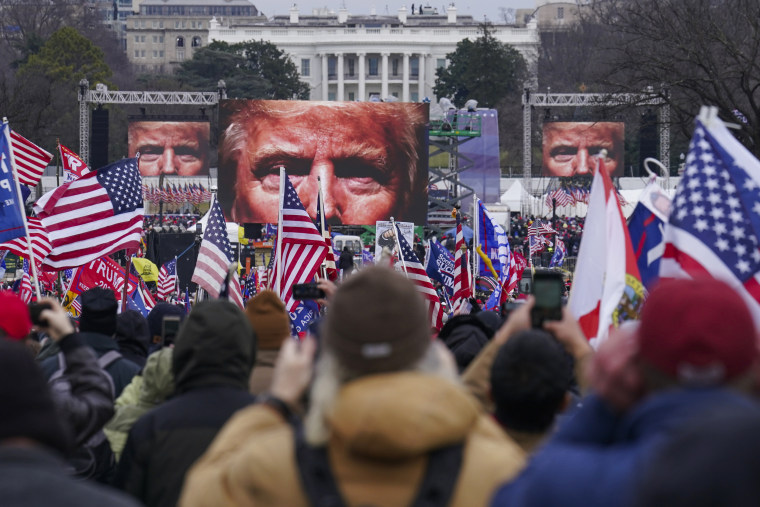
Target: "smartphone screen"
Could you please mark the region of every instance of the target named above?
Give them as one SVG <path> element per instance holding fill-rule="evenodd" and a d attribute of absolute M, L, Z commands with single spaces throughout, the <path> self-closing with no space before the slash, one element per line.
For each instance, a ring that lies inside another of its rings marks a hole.
<path fill-rule="evenodd" d="M 162 324 L 162 334 L 161 338 L 164 345 L 168 345 L 173 342 L 179 330 L 180 324 L 180 317 L 176 315 L 168 315 L 163 317 Z"/>
<path fill-rule="evenodd" d="M 304 284 L 293 284 L 292 294 L 294 299 L 304 300 L 309 299 L 321 299 L 326 297 L 325 292 L 321 289 L 314 283 L 308 283 Z"/>
<path fill-rule="evenodd" d="M 564 283 L 561 274 L 552 272 L 542 273 L 537 272 L 534 276 L 533 283 L 533 293 L 535 300 L 535 304 L 532 313 L 533 327 L 541 327 L 544 321 L 549 320 L 561 320 L 562 316 L 562 296 L 564 287 Z"/>

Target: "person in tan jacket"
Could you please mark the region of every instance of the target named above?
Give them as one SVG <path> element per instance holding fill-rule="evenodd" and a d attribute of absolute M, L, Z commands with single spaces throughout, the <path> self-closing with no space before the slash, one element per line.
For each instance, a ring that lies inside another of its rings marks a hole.
<path fill-rule="evenodd" d="M 223 505 L 305 506 L 311 504 L 310 482 L 325 482 L 325 477 L 333 477 L 338 491 L 337 505 L 413 506 L 431 469 L 439 464 L 439 454 L 459 448 L 460 463 L 442 481 L 449 490 L 440 498 L 448 498 L 451 506 L 475 506 L 488 504 L 496 486 L 514 477 L 524 465 L 524 453 L 480 408 L 478 402 L 460 385 L 451 355 L 441 343 L 430 340 L 426 304 L 410 281 L 385 267 L 371 267 L 350 278 L 336 291 L 321 332 L 323 340 L 310 390 L 308 409 L 302 425 L 292 422 L 291 407 L 296 406 L 310 381 L 316 343 L 311 337 L 300 343 L 288 339 L 283 345 L 274 374 L 270 393 L 264 400 L 241 411 L 230 420 L 208 450 L 187 475 L 179 505 L 188 506 Z M 312 476 L 301 458 L 302 451 L 322 453 L 328 463 L 327 475 Z"/>

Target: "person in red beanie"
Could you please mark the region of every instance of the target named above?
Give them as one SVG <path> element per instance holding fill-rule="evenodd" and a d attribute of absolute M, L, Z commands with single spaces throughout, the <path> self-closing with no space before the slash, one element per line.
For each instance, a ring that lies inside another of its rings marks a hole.
<path fill-rule="evenodd" d="M 4 338 L 16 341 L 21 341 L 30 333 L 32 325 L 26 303 L 23 302 L 18 295 L 11 291 L 0 291 L 0 338 Z"/>
<path fill-rule="evenodd" d="M 617 330 L 597 352 L 591 366 L 591 385 L 594 392 L 582 399 L 582 407 L 562 424 L 556 433 L 536 455 L 521 475 L 497 493 L 492 505 L 632 506 L 647 467 L 658 455 L 659 449 L 683 427 L 726 407 L 757 404 L 748 394 L 757 375 L 758 355 L 757 331 L 752 315 L 740 295 L 725 283 L 712 279 L 664 280 L 651 293 L 643 308 L 640 322 Z"/>

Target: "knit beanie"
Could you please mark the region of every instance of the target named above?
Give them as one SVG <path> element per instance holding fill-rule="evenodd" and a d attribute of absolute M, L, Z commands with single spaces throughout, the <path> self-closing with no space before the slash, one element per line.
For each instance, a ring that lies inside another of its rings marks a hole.
<path fill-rule="evenodd" d="M 276 293 L 270 290 L 264 290 L 249 301 L 245 311 L 247 317 L 258 337 L 258 349 L 263 350 L 278 350 L 285 339 L 291 335 L 290 318 L 282 301 Z"/>
<path fill-rule="evenodd" d="M 92 332 L 112 336 L 116 330 L 116 319 L 118 306 L 113 290 L 100 287 L 95 287 L 85 292 L 81 295 L 81 299 L 82 311 L 80 316 L 79 327 L 81 332 Z"/>
<path fill-rule="evenodd" d="M 0 340 L 0 408 L 0 441 L 15 438 L 27 438 L 53 449 L 60 451 L 64 455 L 68 453 L 71 443 L 70 437 L 60 422 L 60 417 L 57 413 L 47 384 L 42 373 L 28 349 L 20 343 Z"/>
<path fill-rule="evenodd" d="M 721 384 L 745 372 L 758 359 L 757 333 L 751 313 L 740 295 L 726 283 L 712 278 L 664 280 L 650 294 L 642 310 L 637 336 L 641 357 L 656 369 L 683 384 L 698 385 L 710 385 Z"/>
<path fill-rule="evenodd" d="M 326 348 L 333 352 L 342 365 L 355 374 L 369 374 L 404 370 L 420 360 L 431 343 L 430 328 L 426 303 L 413 284 L 403 276 L 385 267 L 369 267 L 354 275 L 339 287 L 329 307 L 323 329 L 323 338 Z"/>
<path fill-rule="evenodd" d="M 32 325 L 27 305 L 12 291 L 0 291 L 0 328 L 5 334 L 6 338 L 14 340 L 21 340 L 27 336 L 31 329 Z"/>

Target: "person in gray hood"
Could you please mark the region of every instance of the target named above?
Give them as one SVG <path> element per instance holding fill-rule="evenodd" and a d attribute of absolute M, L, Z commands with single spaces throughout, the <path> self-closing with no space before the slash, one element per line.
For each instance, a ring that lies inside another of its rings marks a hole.
<path fill-rule="evenodd" d="M 130 430 L 115 476 L 114 485 L 133 495 L 148 506 L 167 506 L 176 504 L 186 473 L 193 463 L 201 456 L 230 416 L 238 410 L 254 402 L 255 398 L 248 391 L 248 379 L 256 357 L 257 343 L 256 335 L 244 313 L 235 305 L 225 300 L 211 300 L 197 304 L 179 330 L 173 353 L 172 366 L 175 383 L 174 397 L 141 417 Z"/>

